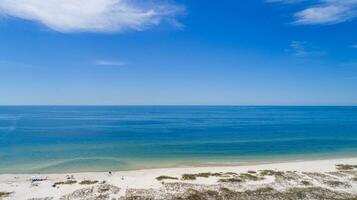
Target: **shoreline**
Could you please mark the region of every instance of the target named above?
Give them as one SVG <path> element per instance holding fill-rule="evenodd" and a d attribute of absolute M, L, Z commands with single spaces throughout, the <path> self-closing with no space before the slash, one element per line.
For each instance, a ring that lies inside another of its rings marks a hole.
<path fill-rule="evenodd" d="M 124 171 L 120 171 L 112 172 L 112 176 L 107 172 L 92 172 L 70 173 L 61 173 L 9 174 L 0 174 L 0 187 L 2 191 L 12 192 L 14 199 L 20 199 L 54 197 L 54 199 L 58 199 L 65 194 L 69 194 L 89 186 L 83 185 L 77 183 L 73 185 L 63 185 L 54 188 L 52 185 L 58 182 L 63 182 L 67 180 L 66 175 L 73 176 L 75 181 L 80 182 L 86 180 L 98 181 L 98 183 L 105 183 L 122 189 L 115 195 L 120 196 L 128 195 L 128 191 L 135 190 L 159 190 L 163 188 L 164 183 L 175 183 L 212 186 L 219 184 L 219 177 L 201 177 L 194 180 L 182 180 L 182 174 L 213 173 L 231 173 L 237 174 L 246 173 L 250 171 L 258 172 L 264 170 L 269 170 L 289 172 L 310 173 L 317 173 L 336 172 L 336 164 L 342 164 L 357 165 L 357 157 L 351 158 L 327 159 L 319 160 L 299 161 L 259 164 L 254 165 L 224 166 L 216 166 L 167 168 L 147 169 Z M 48 180 L 37 182 L 35 186 L 28 180 L 33 176 L 40 176 Z M 175 180 L 157 180 L 159 176 L 175 177 Z M 273 180 L 271 178 L 265 178 L 262 184 Z M 357 185 L 352 185 L 352 190 L 357 192 Z"/>
<path fill-rule="evenodd" d="M 330 156 L 333 158 L 327 158 L 328 154 L 325 158 L 317 159 L 314 157 L 310 157 L 302 159 L 282 159 L 278 160 L 273 159 L 270 161 L 263 160 L 261 161 L 256 160 L 248 161 L 240 161 L 242 162 L 236 161 L 221 161 L 225 164 L 210 164 L 206 163 L 200 164 L 179 164 L 171 166 L 146 167 L 136 169 L 118 170 L 108 170 L 104 171 L 104 170 L 93 171 L 87 170 L 89 171 L 71 171 L 65 172 L 61 171 L 57 172 L 42 172 L 20 173 L 22 172 L 16 173 L 17 172 L 11 173 L 0 173 L 0 177 L 3 175 L 45 175 L 72 174 L 95 173 L 106 173 L 110 171 L 113 172 L 130 172 L 148 170 L 148 171 L 153 170 L 163 170 L 174 169 L 178 170 L 180 169 L 203 168 L 216 168 L 237 167 L 241 167 L 258 166 L 265 165 L 284 164 L 289 163 L 312 162 L 327 161 L 342 160 L 357 159 L 357 156 L 342 156 L 344 157 L 336 156 Z M 319 155 L 314 155 L 317 156 Z"/>
<path fill-rule="evenodd" d="M 109 171 L 114 172 L 124 172 L 145 170 L 166 169 L 196 168 L 215 167 L 231 167 L 250 166 L 263 165 L 285 163 L 303 162 L 314 161 L 336 160 L 345 159 L 357 158 L 356 154 L 351 153 L 347 156 L 343 156 L 339 154 L 330 154 L 316 154 L 310 155 L 303 157 L 294 157 L 297 155 L 291 155 L 292 158 L 287 158 L 290 156 L 284 156 L 283 158 L 273 157 L 264 158 L 258 159 L 252 159 L 234 160 L 234 158 L 224 159 L 220 160 L 216 158 L 211 161 L 206 160 L 197 162 L 192 162 L 186 161 L 175 163 L 165 163 L 161 165 L 155 165 L 151 164 L 146 167 L 136 167 L 131 169 L 127 169 L 119 170 L 121 169 L 97 170 L 88 170 L 66 171 L 62 170 L 58 171 L 38 171 L 34 170 L 33 172 L 0 172 L 0 176 L 3 175 L 22 175 L 45 174 L 49 175 L 54 174 L 67 174 L 90 173 L 104 173 Z M 160 162 L 159 160 L 155 162 Z"/>

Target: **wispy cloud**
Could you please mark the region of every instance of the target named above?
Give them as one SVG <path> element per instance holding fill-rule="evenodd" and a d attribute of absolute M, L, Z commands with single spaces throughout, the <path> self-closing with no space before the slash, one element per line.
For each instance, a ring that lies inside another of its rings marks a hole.
<path fill-rule="evenodd" d="M 341 67 L 357 67 L 357 62 L 355 61 L 351 61 L 349 62 L 345 62 L 340 64 Z"/>
<path fill-rule="evenodd" d="M 348 76 L 350 77 L 346 77 L 343 79 L 350 80 L 357 80 L 357 76 Z"/>
<path fill-rule="evenodd" d="M 268 0 L 268 2 L 293 3 L 305 2 L 305 8 L 293 14 L 294 18 L 293 24 L 298 25 L 315 25 L 319 24 L 321 25 L 342 23 L 357 18 L 357 0 Z"/>
<path fill-rule="evenodd" d="M 38 22 L 56 31 L 63 32 L 122 32 L 128 30 L 135 30 L 139 31 L 158 24 L 166 20 L 174 25 L 180 24 L 176 20 L 177 15 L 183 12 L 183 7 L 171 4 L 158 0 L 96 0 L 0 0 L 0 14 L 32 21 Z"/>
<path fill-rule="evenodd" d="M 299 3 L 307 0 L 267 0 L 267 2 L 274 3 L 278 2 L 281 3 L 285 3 L 289 4 L 294 3 Z"/>
<path fill-rule="evenodd" d="M 357 44 L 353 45 L 352 45 L 349 47 L 357 49 Z"/>
<path fill-rule="evenodd" d="M 10 60 L 4 60 L 0 59 L 0 67 L 13 67 L 26 68 L 30 68 L 35 67 L 31 65 L 18 62 L 8 61 Z"/>
<path fill-rule="evenodd" d="M 288 49 L 284 50 L 289 53 L 290 53 L 295 56 L 299 57 L 316 56 L 320 56 L 326 53 L 324 52 L 319 50 L 308 42 L 304 41 L 292 41 Z"/>
<path fill-rule="evenodd" d="M 127 63 L 122 61 L 112 60 L 98 60 L 94 61 L 95 66 L 96 65 L 107 66 L 123 66 L 127 65 Z"/>

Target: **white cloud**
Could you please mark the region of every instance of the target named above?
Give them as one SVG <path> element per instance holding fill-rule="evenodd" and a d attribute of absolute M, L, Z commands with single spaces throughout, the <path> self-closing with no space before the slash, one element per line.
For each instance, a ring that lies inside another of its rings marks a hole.
<path fill-rule="evenodd" d="M 295 20 L 292 24 L 301 25 L 327 24 L 335 24 L 345 22 L 353 19 L 357 17 L 357 0 L 307 0 L 303 1 L 295 0 L 270 0 L 268 2 L 294 3 L 305 2 L 306 6 L 304 9 L 299 11 L 294 14 Z"/>
<path fill-rule="evenodd" d="M 127 64 L 126 62 L 121 61 L 105 60 L 98 60 L 94 62 L 95 65 L 110 66 L 123 66 Z"/>
<path fill-rule="evenodd" d="M 177 22 L 175 18 L 179 13 L 183 11 L 182 7 L 176 5 L 160 2 L 156 0 L 82 0 L 0 0 L 0 14 L 32 21 L 38 22 L 54 30 L 61 32 L 122 32 L 128 30 L 142 30 L 149 27 L 160 24 L 164 20 L 170 21 L 176 24 Z"/>

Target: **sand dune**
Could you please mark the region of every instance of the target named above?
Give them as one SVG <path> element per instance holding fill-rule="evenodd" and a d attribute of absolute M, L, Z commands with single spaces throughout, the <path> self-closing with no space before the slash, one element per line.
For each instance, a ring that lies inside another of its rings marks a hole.
<path fill-rule="evenodd" d="M 135 196 L 144 198 L 145 196 L 158 199 L 169 198 L 175 199 L 178 196 L 185 196 L 188 190 L 192 191 L 201 192 L 200 195 L 204 195 L 207 188 L 213 191 L 221 191 L 222 188 L 229 189 L 229 191 L 242 192 L 253 189 L 270 188 L 280 192 L 276 194 L 293 189 L 300 188 L 306 189 L 316 187 L 330 191 L 339 193 L 353 197 L 357 195 L 357 171 L 353 167 L 344 169 L 337 169 L 336 165 L 340 164 L 357 165 L 357 158 L 346 158 L 344 159 L 318 160 L 312 161 L 301 161 L 242 166 L 210 167 L 169 168 L 161 169 L 148 169 L 142 170 L 113 172 L 111 176 L 108 172 L 99 172 L 56 174 L 6 174 L 0 175 L 0 191 L 3 199 L 29 199 L 33 198 L 54 199 L 107 199 L 120 198 L 124 199 Z M 29 179 L 34 176 L 38 176 L 47 180 L 32 183 Z M 70 182 L 67 178 L 68 174 L 74 177 Z M 156 179 L 161 176 L 160 180 Z"/>

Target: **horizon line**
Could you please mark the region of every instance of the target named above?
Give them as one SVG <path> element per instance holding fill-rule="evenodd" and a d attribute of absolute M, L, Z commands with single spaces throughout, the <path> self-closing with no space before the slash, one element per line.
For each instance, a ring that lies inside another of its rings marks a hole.
<path fill-rule="evenodd" d="M 323 107 L 357 107 L 357 104 L 305 104 L 307 105 L 301 104 L 249 104 L 0 104 L 1 107 L 10 106 L 64 106 L 84 106 L 82 107 L 89 106 L 98 106 L 102 107 L 119 106 L 126 106 L 131 107 L 140 106 L 144 107 L 148 106 L 152 107 L 156 106 L 160 107 L 160 106 L 164 107 L 175 106 L 179 107 L 190 106 L 211 106 L 222 107 L 226 106 L 237 107 L 290 107 Z"/>

